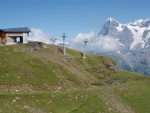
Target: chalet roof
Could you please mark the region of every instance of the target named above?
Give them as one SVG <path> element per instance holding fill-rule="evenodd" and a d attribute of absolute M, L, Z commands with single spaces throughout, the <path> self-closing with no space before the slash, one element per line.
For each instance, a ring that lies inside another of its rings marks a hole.
<path fill-rule="evenodd" d="M 27 33 L 31 32 L 28 27 L 21 27 L 17 28 L 12 28 L 4 29 L 0 29 L 1 30 L 7 33 L 17 33 L 15 32 L 24 33 L 22 32 Z"/>

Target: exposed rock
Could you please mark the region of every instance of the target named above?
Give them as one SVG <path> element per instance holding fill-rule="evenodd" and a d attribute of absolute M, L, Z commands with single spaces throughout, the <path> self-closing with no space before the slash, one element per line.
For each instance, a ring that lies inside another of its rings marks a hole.
<path fill-rule="evenodd" d="M 117 68 L 118 69 L 116 65 L 117 64 L 108 63 L 104 61 L 103 62 L 103 63 L 109 71 L 117 72 Z"/>
<path fill-rule="evenodd" d="M 33 51 L 39 51 L 43 46 L 42 42 L 29 42 L 29 45 Z"/>

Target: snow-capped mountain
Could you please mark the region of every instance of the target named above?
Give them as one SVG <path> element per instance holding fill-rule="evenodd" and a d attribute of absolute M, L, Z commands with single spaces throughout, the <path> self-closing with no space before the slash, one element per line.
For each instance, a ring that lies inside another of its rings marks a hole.
<path fill-rule="evenodd" d="M 100 32 L 99 31 L 99 36 L 107 36 L 115 38 L 119 41 L 117 42 L 120 43 L 119 52 L 120 53 L 116 52 L 115 56 L 120 56 L 121 59 L 125 61 L 130 67 L 132 71 L 138 72 L 146 75 L 150 75 L 150 57 L 149 59 L 150 51 L 150 19 L 143 19 L 134 21 L 127 24 L 122 24 L 114 19 L 112 18 L 108 18 L 110 19 L 107 19 Z M 114 57 L 114 53 L 113 51 L 113 55 Z M 109 54 L 110 56 L 110 51 Z M 122 65 L 124 65 L 123 63 Z"/>

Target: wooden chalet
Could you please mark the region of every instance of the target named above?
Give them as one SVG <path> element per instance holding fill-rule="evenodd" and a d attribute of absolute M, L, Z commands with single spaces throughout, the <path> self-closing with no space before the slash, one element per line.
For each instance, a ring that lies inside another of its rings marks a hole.
<path fill-rule="evenodd" d="M 28 40 L 29 32 L 32 32 L 27 28 L 29 27 L 21 27 L 19 28 L 14 28 L 4 29 L 0 29 L 0 45 L 11 45 L 21 43 L 28 43 Z"/>

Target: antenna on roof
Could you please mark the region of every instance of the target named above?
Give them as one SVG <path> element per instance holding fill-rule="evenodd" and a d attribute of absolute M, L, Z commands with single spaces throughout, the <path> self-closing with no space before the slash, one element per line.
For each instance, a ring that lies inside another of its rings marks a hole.
<path fill-rule="evenodd" d="M 87 58 L 85 56 L 85 51 L 87 42 L 89 42 L 87 38 L 84 40 L 84 51 L 83 58 Z"/>
<path fill-rule="evenodd" d="M 63 45 L 64 49 L 63 50 L 63 54 L 66 55 L 65 42 L 65 37 L 67 37 L 65 34 L 65 33 L 62 34 L 63 40 Z"/>

